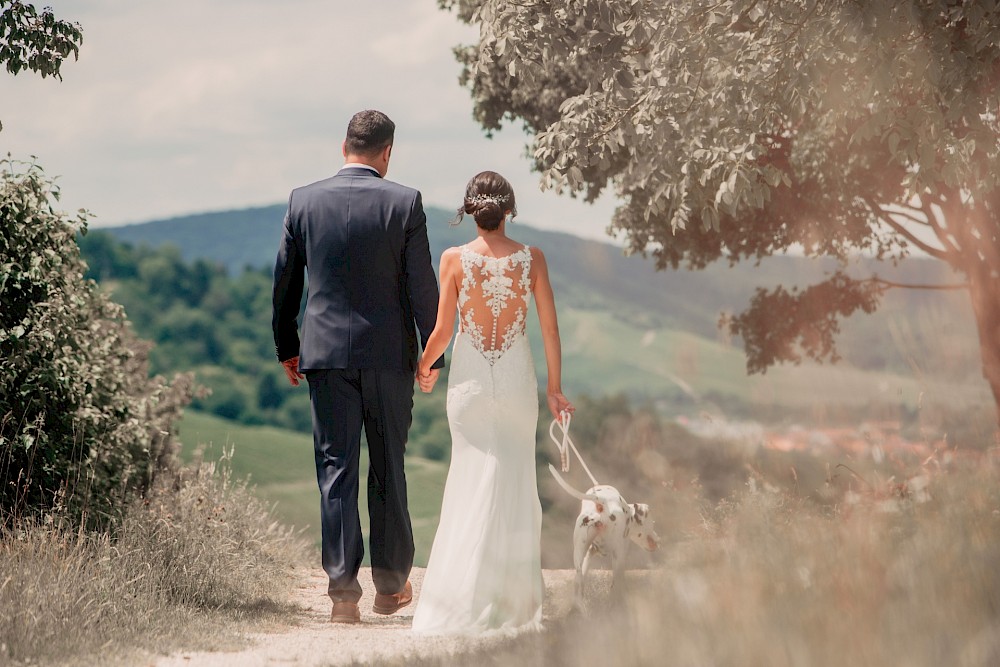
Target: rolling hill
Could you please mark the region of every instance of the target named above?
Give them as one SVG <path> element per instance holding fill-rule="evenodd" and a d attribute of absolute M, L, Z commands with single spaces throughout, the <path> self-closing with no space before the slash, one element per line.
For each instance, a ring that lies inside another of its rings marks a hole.
<path fill-rule="evenodd" d="M 545 250 L 557 298 L 565 344 L 565 386 L 569 392 L 599 395 L 623 391 L 639 398 L 687 403 L 692 399 L 735 397 L 751 404 L 800 406 L 821 402 L 861 405 L 871 402 L 899 402 L 911 407 L 934 396 L 954 405 L 986 401 L 985 387 L 978 376 L 978 348 L 971 314 L 964 293 L 892 291 L 876 315 L 854 317 L 844 323 L 839 341 L 844 362 L 835 366 L 804 365 L 771 369 L 766 375 L 746 377 L 740 342 L 728 340 L 716 326 L 720 312 L 742 310 L 757 287 L 805 285 L 820 279 L 833 265 L 800 257 L 784 256 L 732 267 L 720 261 L 700 271 L 655 271 L 652 262 L 637 256 L 625 256 L 620 247 L 516 223 L 508 229 L 513 238 Z M 285 206 L 215 212 L 103 229 L 129 245 L 175 245 L 186 260 L 203 259 L 224 265 L 233 274 L 247 267 L 262 268 L 272 263 Z M 895 266 L 862 259 L 852 270 L 871 272 L 903 282 L 930 282 L 951 280 L 948 269 L 934 260 L 912 259 Z M 451 211 L 428 207 L 428 228 L 434 262 L 446 247 L 466 242 L 475 235 L 471 220 L 451 228 Z M 544 367 L 537 331 L 531 330 L 537 364 Z"/>
<path fill-rule="evenodd" d="M 629 314 L 632 319 L 715 337 L 719 312 L 743 309 L 756 288 L 812 283 L 822 278 L 835 265 L 799 257 L 786 256 L 763 259 L 758 265 L 717 262 L 700 271 L 677 270 L 655 271 L 652 261 L 636 256 L 626 256 L 619 246 L 583 239 L 564 233 L 545 231 L 519 221 L 508 228 L 508 233 L 517 240 L 545 251 L 560 304 Z M 174 244 L 186 260 L 207 259 L 225 265 L 231 274 L 247 267 L 268 267 L 273 264 L 285 205 L 271 206 L 198 214 L 104 229 L 119 240 L 135 245 Z M 972 333 L 972 319 L 962 295 L 910 291 L 892 294 L 885 305 L 892 311 L 931 307 L 946 309 L 966 333 Z M 950 270 L 937 260 L 911 259 L 898 266 L 867 261 L 858 264 L 856 271 L 873 273 L 902 282 L 942 282 L 952 279 Z M 459 226 L 449 226 L 454 212 L 435 207 L 426 208 L 432 257 L 436 262 L 444 248 L 465 243 L 475 236 L 474 223 L 468 219 Z"/>

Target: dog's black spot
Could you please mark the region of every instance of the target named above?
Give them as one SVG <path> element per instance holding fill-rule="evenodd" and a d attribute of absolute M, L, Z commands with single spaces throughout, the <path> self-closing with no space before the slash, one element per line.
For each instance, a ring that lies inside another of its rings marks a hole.
<path fill-rule="evenodd" d="M 612 513 L 609 516 L 609 517 L 611 521 L 616 521 L 617 519 L 616 514 Z"/>
<path fill-rule="evenodd" d="M 589 525 L 590 521 L 590 517 L 588 516 L 583 516 L 581 520 L 581 526 L 585 526 Z"/>
<path fill-rule="evenodd" d="M 630 528 L 627 522 L 624 532 L 624 537 L 628 537 L 630 532 Z"/>

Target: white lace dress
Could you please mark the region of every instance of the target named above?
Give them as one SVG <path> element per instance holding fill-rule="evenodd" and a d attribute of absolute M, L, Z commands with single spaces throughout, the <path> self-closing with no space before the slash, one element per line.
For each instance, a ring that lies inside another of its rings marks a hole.
<path fill-rule="evenodd" d="M 413 631 L 428 634 L 480 634 L 491 631 L 511 631 L 540 628 L 543 588 L 540 557 L 541 510 L 535 475 L 535 439 L 538 414 L 537 381 L 524 323 L 531 298 L 530 273 L 531 255 L 528 246 L 500 259 L 483 256 L 464 246 L 460 249 L 463 279 L 458 299 L 460 326 L 454 344 L 449 375 L 447 410 L 452 439 L 452 453 L 439 523 L 413 620 Z"/>

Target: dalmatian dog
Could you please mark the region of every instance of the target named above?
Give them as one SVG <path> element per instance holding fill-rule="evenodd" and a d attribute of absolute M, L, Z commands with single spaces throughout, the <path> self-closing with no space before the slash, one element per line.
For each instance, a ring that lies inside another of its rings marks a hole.
<path fill-rule="evenodd" d="M 581 500 L 581 510 L 574 527 L 575 605 L 582 610 L 584 604 L 584 583 L 589 567 L 590 556 L 595 553 L 609 557 L 612 569 L 612 587 L 621 581 L 628 545 L 630 540 L 650 553 L 659 547 L 660 538 L 655 531 L 655 522 L 650 518 L 648 505 L 640 503 L 627 503 L 617 489 L 608 485 L 596 485 L 582 493 L 570 486 L 560 475 L 553 466 L 549 465 L 550 471 L 563 489 L 572 496 Z"/>

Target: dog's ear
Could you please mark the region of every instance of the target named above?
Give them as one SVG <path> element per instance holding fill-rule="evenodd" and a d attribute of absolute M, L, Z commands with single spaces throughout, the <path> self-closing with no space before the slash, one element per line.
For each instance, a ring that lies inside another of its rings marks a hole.
<path fill-rule="evenodd" d="M 646 517 L 649 511 L 648 505 L 643 503 L 633 503 L 632 506 L 637 522 L 641 524 Z"/>

